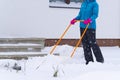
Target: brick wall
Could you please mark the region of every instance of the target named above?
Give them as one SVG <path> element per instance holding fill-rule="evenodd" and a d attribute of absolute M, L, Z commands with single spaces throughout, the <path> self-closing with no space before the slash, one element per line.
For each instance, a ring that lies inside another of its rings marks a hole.
<path fill-rule="evenodd" d="M 97 39 L 97 42 L 99 46 L 119 46 L 120 48 L 120 39 Z M 62 39 L 59 45 L 63 45 L 67 44 L 68 45 L 75 46 L 78 40 L 79 39 Z M 45 46 L 53 46 L 55 44 L 57 44 L 55 43 L 59 40 L 57 39 L 46 39 L 45 42 Z"/>

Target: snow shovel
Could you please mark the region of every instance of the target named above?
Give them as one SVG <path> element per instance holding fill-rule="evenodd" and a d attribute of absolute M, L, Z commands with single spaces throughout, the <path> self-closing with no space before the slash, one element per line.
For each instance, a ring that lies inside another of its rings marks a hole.
<path fill-rule="evenodd" d="M 51 48 L 50 54 L 53 54 L 53 52 L 55 49 L 59 44 L 64 36 L 71 26 L 73 24 L 69 24 L 61 36 L 52 49 Z M 83 20 L 76 20 L 79 22 L 83 22 Z"/>
<path fill-rule="evenodd" d="M 50 52 L 50 55 L 54 54 L 53 53 L 53 52 L 58 45 L 61 41 L 64 36 L 71 26 L 73 24 L 69 24 L 61 36 L 57 42 L 53 47 Z M 43 60 L 41 64 L 37 66 L 36 70 L 47 60 L 46 58 L 45 60 Z M 83 22 L 83 20 L 76 20 L 79 22 Z M 78 47 L 79 43 L 77 43 L 76 48 Z M 74 54 L 74 52 L 71 53 Z M 84 36 L 84 35 L 83 34 L 83 36 Z M 74 51 L 75 51 L 75 50 L 74 49 Z M 73 55 L 72 54 L 72 56 L 73 56 Z"/>

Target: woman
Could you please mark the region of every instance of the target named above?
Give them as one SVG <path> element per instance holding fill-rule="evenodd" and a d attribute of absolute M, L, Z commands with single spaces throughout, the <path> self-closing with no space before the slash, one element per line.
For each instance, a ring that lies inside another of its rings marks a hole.
<path fill-rule="evenodd" d="M 85 21 L 80 23 L 80 27 L 81 35 L 85 29 L 87 24 L 90 24 L 87 31 L 86 32 L 82 40 L 83 50 L 84 48 L 84 54 L 86 62 L 86 66 L 90 61 L 94 62 L 92 52 L 94 53 L 97 63 L 98 62 L 104 63 L 104 59 L 100 49 L 96 41 L 96 18 L 98 17 L 99 7 L 98 2 L 97 4 L 96 0 L 83 0 L 80 10 L 80 11 L 77 17 L 72 20 L 71 19 L 71 24 L 75 24 L 76 22 L 76 20 L 83 20 Z"/>

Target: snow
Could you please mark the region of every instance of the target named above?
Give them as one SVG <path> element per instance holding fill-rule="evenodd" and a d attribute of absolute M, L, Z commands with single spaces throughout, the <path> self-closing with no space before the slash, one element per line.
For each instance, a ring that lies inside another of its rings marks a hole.
<path fill-rule="evenodd" d="M 37 46 L 41 44 L 36 44 L 30 43 L 32 44 L 28 43 L 19 43 L 17 44 L 0 44 L 0 46 L 4 46 L 2 47 L 7 46 L 26 46 L 24 45 L 29 46 Z"/>
<path fill-rule="evenodd" d="M 74 58 L 70 58 L 70 55 L 74 47 L 67 45 L 60 45 L 62 46 L 58 46 L 55 50 L 54 53 L 60 53 L 60 56 L 49 55 L 42 57 L 31 57 L 27 60 L 20 60 L 2 59 L 0 61 L 0 79 L 3 80 L 120 80 L 120 48 L 116 46 L 114 47 L 100 47 L 102 51 L 103 55 L 105 59 L 105 63 L 91 62 L 87 65 L 85 65 L 85 59 L 84 61 L 83 51 L 81 47 L 78 48 L 75 53 L 73 57 Z M 12 68 L 16 62 L 21 68 L 22 66 L 22 70 L 18 71 L 13 69 Z M 46 47 L 40 52 L 45 53 L 49 53 L 52 47 Z M 58 69 L 57 76 L 58 77 L 53 77 L 53 76 Z"/>

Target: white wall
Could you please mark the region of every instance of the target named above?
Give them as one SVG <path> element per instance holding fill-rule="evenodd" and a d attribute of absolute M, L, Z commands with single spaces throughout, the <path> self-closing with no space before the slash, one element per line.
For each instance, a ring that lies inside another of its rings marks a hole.
<path fill-rule="evenodd" d="M 100 8 L 100 12 L 98 20 L 98 26 L 97 24 L 98 27 L 97 32 L 97 36 L 100 38 L 120 38 L 120 4 L 119 6 L 120 0 L 98 0 Z"/>
<path fill-rule="evenodd" d="M 80 9 L 72 9 L 54 8 L 49 8 L 49 0 L 0 0 L 0 37 L 35 37 L 54 38 L 59 38 L 61 34 L 62 34 L 64 30 L 68 25 L 70 20 L 76 16 L 78 14 L 79 10 Z M 119 6 L 120 0 L 98 0 L 100 7 L 100 12 L 99 17 L 97 21 L 97 38 L 120 38 L 120 22 L 119 24 L 120 18 L 120 4 Z M 72 27 L 70 29 L 66 35 L 65 38 L 78 38 L 79 36 L 79 22 Z"/>

